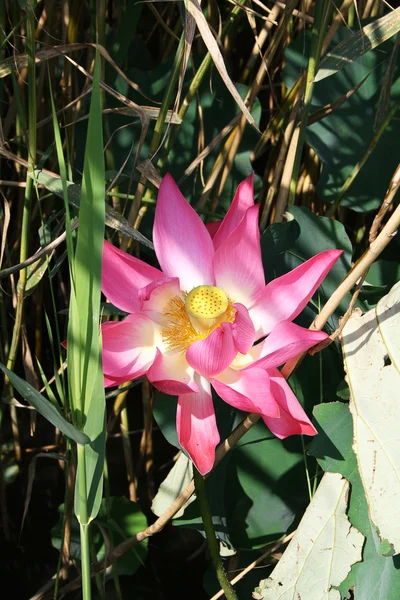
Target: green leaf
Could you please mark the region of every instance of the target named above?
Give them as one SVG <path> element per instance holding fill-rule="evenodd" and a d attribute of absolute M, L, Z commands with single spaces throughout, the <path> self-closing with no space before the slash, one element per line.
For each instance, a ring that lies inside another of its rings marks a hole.
<path fill-rule="evenodd" d="M 282 441 L 273 436 L 261 420 L 246 434 L 235 448 L 228 466 L 226 487 L 225 491 L 228 517 L 228 524 L 231 541 L 236 548 L 256 548 L 278 538 L 288 531 L 295 519 L 301 515 L 307 504 L 308 500 L 300 438 L 296 437 Z"/>
<path fill-rule="evenodd" d="M 346 382 L 344 381 L 342 382 L 341 382 L 337 389 L 336 394 L 337 396 L 343 400 L 347 400 L 347 402 L 350 398 L 350 391 L 348 386 Z"/>
<path fill-rule="evenodd" d="M 79 213 L 80 222 L 73 270 L 74 278 L 71 284 L 71 294 L 67 344 L 68 377 L 71 403 L 76 421 L 82 423 L 93 441 L 82 456 L 83 463 L 79 460 L 77 475 L 78 484 L 75 490 L 75 512 L 81 523 L 87 523 L 95 517 L 101 502 L 102 492 L 105 445 L 105 403 L 104 382 L 101 364 L 100 308 L 101 290 L 101 274 L 105 216 L 104 187 L 105 176 L 104 165 L 101 101 L 99 83 L 99 65 L 97 56 L 96 61 L 87 134 L 82 190 Z M 81 481 L 85 481 L 87 498 L 82 501 Z M 85 475 L 80 471 L 85 468 Z"/>
<path fill-rule="evenodd" d="M 358 162 L 365 154 L 375 134 L 375 118 L 379 109 L 381 91 L 384 85 L 387 67 L 393 49 L 394 37 L 377 48 L 365 54 L 361 62 L 350 64 L 324 81 L 317 82 L 314 86 L 312 103 L 314 109 L 327 105 L 344 96 L 367 76 L 371 74 L 361 86 L 340 107 L 320 121 L 306 128 L 306 141 L 316 152 L 322 163 L 322 170 L 316 189 L 318 197 L 327 202 L 333 202 L 337 197 L 345 182 Z M 341 201 L 341 205 L 358 212 L 366 212 L 374 210 L 381 205 L 389 182 L 398 163 L 395 147 L 400 136 L 400 120 L 393 118 L 368 159 L 347 191 Z M 308 37 L 300 36 L 286 51 L 287 65 L 284 71 L 284 81 L 290 88 L 306 66 Z M 390 109 L 400 96 L 400 78 L 398 70 L 390 89 Z M 347 33 L 343 26 L 333 40 L 337 43 L 347 38 Z"/>
<path fill-rule="evenodd" d="M 10 380 L 12 384 L 24 398 L 28 402 L 45 418 L 69 438 L 79 444 L 84 445 L 90 443 L 90 438 L 82 431 L 77 428 L 61 416 L 56 407 L 45 398 L 34 388 L 28 383 L 0 363 L 0 368 Z"/>
<path fill-rule="evenodd" d="M 217 467 L 205 481 L 215 528 L 218 538 L 238 549 L 255 549 L 275 540 L 288 531 L 295 519 L 301 515 L 307 504 L 307 494 L 300 438 L 292 438 L 283 442 L 273 436 L 262 422 L 258 422 Z M 174 521 L 175 525 L 194 528 L 203 531 L 203 527 L 199 514 L 196 500 L 186 509 L 183 517 Z M 244 417 L 243 413 L 237 412 L 238 421 Z"/>
<path fill-rule="evenodd" d="M 102 499 L 103 483 L 103 474 L 106 444 L 105 396 L 103 375 L 100 370 L 100 375 L 96 381 L 97 389 L 93 389 L 93 397 L 96 399 L 90 403 L 86 423 L 84 427 L 84 431 L 92 441 L 85 448 L 85 461 L 88 516 L 88 521 L 92 520 L 97 514 Z M 77 477 L 75 487 L 75 501 L 74 506 L 76 515 L 80 520 L 80 488 L 79 477 Z M 78 470 L 82 466 L 78 464 Z"/>
<path fill-rule="evenodd" d="M 282 254 L 287 251 L 295 245 L 296 241 L 300 234 L 301 230 L 298 222 L 295 219 L 287 222 L 277 223 L 269 225 L 261 237 L 261 246 L 264 270 L 267 282 L 277 277 L 277 269 L 280 269 L 279 265 L 282 265 Z"/>
<path fill-rule="evenodd" d="M 248 549 L 257 548 L 287 532 L 295 519 L 301 515 L 307 504 L 308 499 L 301 442 L 298 436 L 282 441 L 273 436 L 262 421 L 256 424 L 215 469 L 206 480 L 206 488 L 215 530 L 219 539 L 237 548 Z M 171 444 L 179 447 L 176 434 L 176 398 L 157 393 L 154 405 L 154 416 L 163 434 Z M 214 405 L 221 439 L 225 439 L 246 415 L 234 409 L 217 397 L 214 397 Z M 203 527 L 196 500 L 186 508 L 183 516 L 174 520 L 175 525 L 196 529 L 203 532 Z"/>
<path fill-rule="evenodd" d="M 342 249 L 343 253 L 325 278 L 314 296 L 314 308 L 309 304 L 301 315 L 302 322 L 308 326 L 319 310 L 319 306 L 324 304 L 345 277 L 350 269 L 352 257 L 352 246 L 343 225 L 338 221 L 314 215 L 310 210 L 304 207 L 292 206 L 289 211 L 293 216 L 299 227 L 300 233 L 289 251 L 284 254 L 281 273 L 277 271 L 277 276 L 290 271 L 306 260 L 327 249 Z M 336 329 L 339 317 L 347 311 L 350 293 L 342 301 L 334 315 L 329 319 L 328 323 L 332 329 Z"/>
<path fill-rule="evenodd" d="M 352 34 L 346 39 L 341 42 L 321 60 L 318 71 L 314 80 L 316 82 L 326 78 L 334 74 L 341 69 L 356 61 L 362 56 L 371 50 L 375 48 L 400 31 L 400 7 L 394 10 L 391 8 L 389 13 L 375 20 Z"/>
<path fill-rule="evenodd" d="M 27 266 L 27 280 L 25 290 L 25 296 L 28 296 L 32 294 L 36 287 L 40 282 L 47 270 L 50 257 L 47 256 L 40 259 L 31 265 Z"/>

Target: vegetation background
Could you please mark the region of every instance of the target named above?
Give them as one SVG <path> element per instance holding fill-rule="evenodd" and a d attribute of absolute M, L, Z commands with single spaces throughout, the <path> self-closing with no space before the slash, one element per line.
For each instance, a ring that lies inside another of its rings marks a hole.
<path fill-rule="evenodd" d="M 334 246 L 344 249 L 343 261 L 327 279 L 319 296 L 304 312 L 300 323 L 307 327 L 350 268 L 366 250 L 378 227 L 395 210 L 393 199 L 399 183 L 400 96 L 398 3 L 379 0 L 203 0 L 201 7 L 195 2 L 116 0 L 2 0 L 0 8 L 0 361 L 59 407 L 66 407 L 65 352 L 60 342 L 67 338 L 70 285 L 64 230 L 77 217 L 85 156 L 100 149 L 105 161 L 106 236 L 111 242 L 155 265 L 150 241 L 159 179 L 170 171 L 184 194 L 206 222 L 222 219 L 241 180 L 254 170 L 256 202 L 261 203 L 260 223 L 267 281 L 283 273 L 318 252 Z M 73 450 L 61 432 L 28 405 L 5 377 L 0 386 L 0 581 L 6 596 L 16 599 L 79 598 L 79 528 L 71 509 L 76 465 Z M 265 440 L 265 430 L 255 428 L 231 460 L 222 463 L 208 484 L 216 529 L 227 550 L 226 566 L 233 576 L 255 560 L 259 561 L 238 587 L 240 598 L 249 598 L 254 587 L 272 571 L 314 492 L 322 471 L 301 440 Z M 158 520 L 152 504 L 158 489 L 179 457 L 174 428 L 175 402 L 155 396 L 147 381 L 106 393 L 107 428 L 104 499 L 92 531 L 91 556 L 93 563 L 108 556 L 112 548 Z M 131 548 L 95 577 L 94 596 L 99 598 L 206 599 L 218 591 L 196 509 L 192 505 L 185 516 L 168 523 L 145 543 Z M 310 413 L 317 403 L 348 399 L 340 350 L 337 340 L 320 355 L 306 358 L 289 382 Z M 362 309 L 372 308 L 400 277 L 399 243 L 396 237 L 368 272 L 367 284 L 354 299 Z M 87 149 L 88 122 L 96 48 L 100 59 L 100 98 L 102 105 L 103 144 Z M 216 400 L 225 438 L 241 419 Z M 327 332 L 333 334 L 351 301 L 348 294 L 328 321 Z M 102 319 L 119 318 L 117 311 L 103 303 Z M 343 52 L 329 60 L 328 52 L 346 39 Z M 70 216 L 63 201 L 67 181 Z M 25 265 L 26 260 L 45 247 L 45 252 Z M 65 158 L 65 175 L 60 160 L 60 147 Z"/>

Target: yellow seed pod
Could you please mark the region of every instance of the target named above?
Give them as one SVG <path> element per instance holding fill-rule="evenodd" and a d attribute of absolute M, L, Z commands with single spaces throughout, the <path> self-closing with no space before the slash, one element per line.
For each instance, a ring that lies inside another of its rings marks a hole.
<path fill-rule="evenodd" d="M 185 303 L 186 309 L 189 315 L 197 319 L 212 320 L 217 318 L 223 314 L 228 309 L 228 299 L 225 293 L 218 287 L 207 285 L 203 285 L 193 288 L 188 294 L 185 299 Z"/>

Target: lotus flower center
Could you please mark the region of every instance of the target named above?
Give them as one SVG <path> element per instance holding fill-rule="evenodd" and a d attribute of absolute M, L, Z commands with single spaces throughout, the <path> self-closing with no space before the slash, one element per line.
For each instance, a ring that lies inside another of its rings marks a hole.
<path fill-rule="evenodd" d="M 225 293 L 219 288 L 208 285 L 203 285 L 192 289 L 185 299 L 185 306 L 190 316 L 202 319 L 214 319 L 222 315 L 227 310 L 229 302 Z"/>
<path fill-rule="evenodd" d="M 164 321 L 161 332 L 163 341 L 168 350 L 185 352 L 192 343 L 205 338 L 224 322 L 234 323 L 236 311 L 232 302 L 220 288 L 204 285 L 192 289 L 189 293 L 183 292 L 169 301 L 165 307 L 163 314 Z"/>

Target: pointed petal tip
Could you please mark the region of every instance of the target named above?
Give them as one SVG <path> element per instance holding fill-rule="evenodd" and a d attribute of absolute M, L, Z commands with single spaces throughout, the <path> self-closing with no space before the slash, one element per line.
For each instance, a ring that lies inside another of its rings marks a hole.
<path fill-rule="evenodd" d="M 204 475 L 211 471 L 215 460 L 215 449 L 220 440 L 219 432 L 217 427 L 210 386 L 209 382 L 202 377 L 197 377 L 197 381 L 199 388 L 199 392 L 179 396 L 178 401 L 176 420 L 178 439 L 181 446 L 189 456 L 200 473 Z"/>
<path fill-rule="evenodd" d="M 153 231 L 153 241 L 156 254 L 160 265 L 165 275 L 171 277 L 179 277 L 181 289 L 188 291 L 199 285 L 213 285 L 215 281 L 213 267 L 214 246 L 210 235 L 201 218 L 187 201 L 171 176 L 167 174 L 163 179 L 158 192 Z"/>

